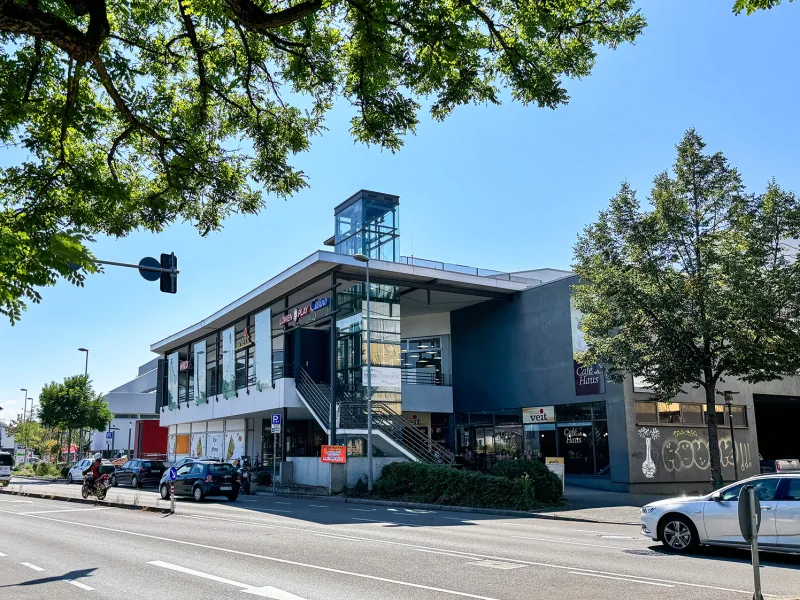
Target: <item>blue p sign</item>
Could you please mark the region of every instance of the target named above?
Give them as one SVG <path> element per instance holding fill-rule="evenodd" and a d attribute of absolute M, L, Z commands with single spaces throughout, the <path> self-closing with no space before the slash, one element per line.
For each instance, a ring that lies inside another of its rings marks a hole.
<path fill-rule="evenodd" d="M 281 415 L 279 414 L 273 414 L 272 417 L 272 422 L 271 420 L 272 425 L 280 425 L 281 423 Z"/>

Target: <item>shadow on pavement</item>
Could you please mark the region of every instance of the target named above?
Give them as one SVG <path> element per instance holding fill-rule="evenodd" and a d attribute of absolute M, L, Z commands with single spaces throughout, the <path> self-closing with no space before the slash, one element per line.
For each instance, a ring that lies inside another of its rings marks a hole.
<path fill-rule="evenodd" d="M 54 582 L 68 580 L 73 580 L 81 578 L 90 577 L 91 575 L 97 568 L 91 568 L 87 569 L 74 570 L 59 576 L 53 576 L 36 579 L 16 584 L 6 585 L 0 586 L 0 588 L 4 588 L 39 585 Z"/>

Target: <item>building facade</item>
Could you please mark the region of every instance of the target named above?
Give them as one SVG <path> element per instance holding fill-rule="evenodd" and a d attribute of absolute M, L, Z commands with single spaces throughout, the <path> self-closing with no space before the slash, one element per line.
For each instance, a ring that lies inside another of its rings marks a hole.
<path fill-rule="evenodd" d="M 708 485 L 708 447 L 703 400 L 693 389 L 670 403 L 655 403 L 646 389 L 630 378 L 620 385 L 607 381 L 600 366 L 582 366 L 573 359 L 583 342 L 569 292 L 578 279 L 570 272 L 548 269 L 507 273 L 400 256 L 399 247 L 399 197 L 362 190 L 334 209 L 335 234 L 324 243 L 333 249 L 315 252 L 210 316 L 151 345 L 159 356 L 156 401 L 161 424 L 169 428 L 168 459 L 206 455 L 231 460 L 246 455 L 267 465 L 277 464 L 283 481 L 339 487 L 365 476 L 367 379 L 371 374 L 375 468 L 391 460 L 419 460 L 489 470 L 497 461 L 563 459 L 568 477 L 600 488 L 649 491 L 698 490 Z M 726 479 L 757 473 L 760 441 L 773 453 L 791 452 L 792 447 L 758 439 L 756 419 L 771 427 L 778 412 L 798 409 L 799 382 L 795 378 L 753 386 L 730 381 L 736 404 L 719 433 Z M 319 459 L 322 444 L 346 444 L 349 464 L 341 473 Z M 274 420 L 281 421 L 281 433 L 272 433 Z"/>

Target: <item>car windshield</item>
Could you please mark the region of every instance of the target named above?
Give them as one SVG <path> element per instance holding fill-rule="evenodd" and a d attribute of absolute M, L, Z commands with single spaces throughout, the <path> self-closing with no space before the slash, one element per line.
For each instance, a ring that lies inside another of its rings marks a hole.
<path fill-rule="evenodd" d="M 236 470 L 232 465 L 228 464 L 210 464 L 209 467 L 209 472 L 212 474 L 229 474 L 235 472 Z"/>
<path fill-rule="evenodd" d="M 0 454 L 0 466 L 12 466 L 13 464 L 13 459 L 11 455 L 9 454 Z"/>
<path fill-rule="evenodd" d="M 164 468 L 165 466 L 163 462 L 161 461 L 143 461 L 142 463 L 143 467 L 148 468 Z"/>

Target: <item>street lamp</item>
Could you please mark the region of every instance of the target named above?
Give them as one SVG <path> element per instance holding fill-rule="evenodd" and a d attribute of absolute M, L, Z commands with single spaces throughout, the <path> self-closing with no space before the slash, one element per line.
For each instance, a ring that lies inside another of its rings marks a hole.
<path fill-rule="evenodd" d="M 371 336 L 370 305 L 369 263 L 370 258 L 363 254 L 355 254 L 353 258 L 366 264 L 366 280 L 365 284 L 366 290 L 367 332 L 367 435 L 368 475 L 368 491 L 373 491 L 373 458 L 372 435 L 372 397 L 371 374 Z"/>
<path fill-rule="evenodd" d="M 729 424 L 731 436 L 731 443 L 733 450 L 734 471 L 735 477 L 735 481 L 739 481 L 738 472 L 737 455 L 734 434 L 734 429 L 732 413 L 733 401 L 733 394 L 738 393 L 739 392 L 725 391 L 723 393 L 725 404 L 728 409 Z"/>
<path fill-rule="evenodd" d="M 89 349 L 80 347 L 82 348 L 78 348 L 79 353 L 80 352 L 85 352 L 85 377 L 88 377 L 88 363 Z"/>
<path fill-rule="evenodd" d="M 24 392 L 24 400 L 23 421 L 23 426 L 27 420 L 27 389 L 22 388 L 19 390 Z M 25 447 L 25 454 L 23 464 L 27 464 L 28 451 L 27 450 L 27 444 Z M 16 453 L 16 444 L 15 446 L 15 455 Z"/>

